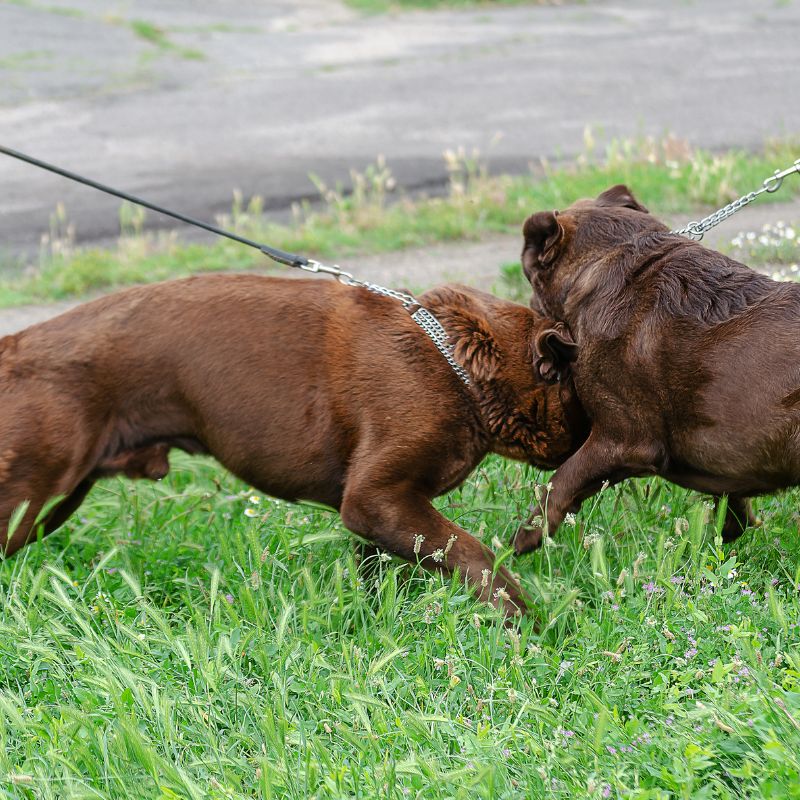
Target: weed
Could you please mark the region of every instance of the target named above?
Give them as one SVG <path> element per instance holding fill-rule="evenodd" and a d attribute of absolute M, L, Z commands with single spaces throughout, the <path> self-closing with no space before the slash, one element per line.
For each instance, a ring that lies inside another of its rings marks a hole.
<path fill-rule="evenodd" d="M 774 267 L 773 278 L 777 280 L 786 279 L 796 280 L 798 275 L 798 233 L 800 225 L 786 224 L 782 219 L 773 223 L 765 223 L 759 231 L 740 231 L 724 249 L 737 259 L 746 263 L 768 264 Z"/>
<path fill-rule="evenodd" d="M 28 69 L 42 69 L 50 66 L 53 54 L 51 50 L 27 50 L 7 55 L 0 59 L 0 69 L 5 70 Z"/>
<path fill-rule="evenodd" d="M 110 20 L 116 23 L 127 25 L 134 34 L 146 42 L 163 52 L 173 52 L 188 60 L 201 60 L 205 58 L 204 54 L 196 49 L 180 47 L 169 38 L 165 30 L 148 21 L 136 19 L 132 20 L 115 19 Z"/>

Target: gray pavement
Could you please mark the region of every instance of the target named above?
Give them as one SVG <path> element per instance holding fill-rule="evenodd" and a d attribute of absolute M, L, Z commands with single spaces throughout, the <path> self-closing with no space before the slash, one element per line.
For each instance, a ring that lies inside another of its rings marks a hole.
<path fill-rule="evenodd" d="M 384 153 L 403 188 L 436 187 L 446 179 L 442 150 L 459 145 L 479 148 L 496 170 L 524 171 L 544 157 L 568 157 L 582 150 L 584 126 L 591 124 L 606 137 L 673 132 L 696 145 L 756 147 L 767 136 L 800 132 L 797 80 L 800 69 L 800 1 L 754 3 L 749 0 L 634 2 L 627 0 L 360 17 L 334 0 L 187 0 L 0 0 L 0 142 L 205 218 L 230 208 L 232 189 L 262 196 L 276 213 L 298 198 L 315 196 L 309 171 L 333 182 Z M 0 157 L 0 263 L 10 264 L 18 254 L 34 252 L 57 202 L 62 200 L 82 242 L 103 240 L 117 235 L 118 201 Z"/>

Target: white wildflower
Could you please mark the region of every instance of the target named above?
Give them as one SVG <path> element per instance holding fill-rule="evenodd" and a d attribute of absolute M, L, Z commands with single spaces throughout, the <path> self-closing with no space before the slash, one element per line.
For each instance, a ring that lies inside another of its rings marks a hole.
<path fill-rule="evenodd" d="M 583 540 L 583 546 L 586 550 L 590 549 L 596 543 L 602 539 L 602 535 L 597 532 L 591 532 L 584 535 Z"/>

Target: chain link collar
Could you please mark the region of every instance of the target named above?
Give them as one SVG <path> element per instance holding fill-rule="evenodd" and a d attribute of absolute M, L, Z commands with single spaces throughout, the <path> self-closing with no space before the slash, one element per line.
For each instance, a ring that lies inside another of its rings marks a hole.
<path fill-rule="evenodd" d="M 364 288 L 373 293 L 388 297 L 399 302 L 410 314 L 411 318 L 427 335 L 465 386 L 470 386 L 471 382 L 465 369 L 455 360 L 447 332 L 435 316 L 411 295 L 389 288 L 354 278 L 352 274 L 343 270 L 337 265 L 326 265 L 310 259 L 307 264 L 297 266 L 306 271 L 329 274 L 335 277 L 345 285 Z"/>

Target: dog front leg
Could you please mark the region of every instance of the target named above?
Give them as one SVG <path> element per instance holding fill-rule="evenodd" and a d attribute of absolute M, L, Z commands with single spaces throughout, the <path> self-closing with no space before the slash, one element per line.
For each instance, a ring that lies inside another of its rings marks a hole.
<path fill-rule="evenodd" d="M 518 529 L 513 541 L 514 548 L 517 556 L 540 547 L 545 530 L 548 535 L 554 535 L 567 512 L 577 510 L 583 500 L 598 492 L 605 483 L 613 484 L 630 477 L 660 473 L 664 463 L 663 449 L 656 443 L 641 443 L 634 445 L 624 445 L 599 435 L 593 430 L 584 445 L 560 467 L 556 471 L 552 478 L 552 488 L 542 505 L 532 508 L 530 519 Z"/>
<path fill-rule="evenodd" d="M 423 493 L 410 488 L 377 488 L 373 486 L 363 489 L 347 489 L 341 508 L 342 523 L 350 530 L 389 552 L 411 562 L 418 561 L 424 567 L 450 574 L 457 570 L 481 599 L 503 609 L 508 616 L 526 612 L 527 608 L 520 587 L 505 567 L 495 568 L 493 553 L 474 537 L 445 518 L 432 507 L 428 498 Z"/>

